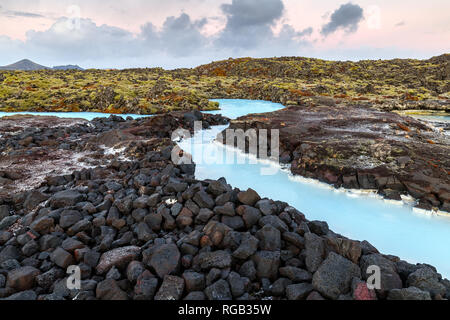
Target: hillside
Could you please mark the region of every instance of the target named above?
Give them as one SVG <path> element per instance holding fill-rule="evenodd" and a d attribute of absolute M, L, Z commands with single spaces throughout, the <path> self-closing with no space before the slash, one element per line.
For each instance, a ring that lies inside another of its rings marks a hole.
<path fill-rule="evenodd" d="M 322 104 L 328 105 L 343 104 L 371 107 L 381 110 L 421 110 L 446 111 L 450 109 L 450 55 L 446 54 L 426 60 L 401 59 L 351 62 L 341 62 L 307 58 L 291 57 L 259 59 L 245 58 L 220 61 L 190 69 L 165 70 L 160 68 L 117 70 L 42 70 L 29 72 L 19 71 L 0 71 L 0 111 L 88 111 L 147 114 L 178 110 L 210 110 L 218 107 L 208 99 L 220 98 L 266 100 L 288 105 L 307 106 Z"/>
<path fill-rule="evenodd" d="M 0 70 L 15 70 L 32 71 L 50 69 L 50 68 L 40 65 L 31 61 L 27 59 L 24 59 L 14 63 L 6 66 L 0 67 Z"/>

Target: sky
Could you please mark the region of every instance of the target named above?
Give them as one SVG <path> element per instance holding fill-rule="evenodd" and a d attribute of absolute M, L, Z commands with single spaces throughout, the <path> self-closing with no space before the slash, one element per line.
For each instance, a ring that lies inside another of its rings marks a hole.
<path fill-rule="evenodd" d="M 412 58 L 424 59 L 450 52 L 450 1 L 446 0 L 343 0 L 147 0 L 0 0 L 0 65 L 6 65 L 25 58 L 47 66 L 77 64 L 85 68 L 163 67 L 167 69 L 195 66 L 213 61 L 237 57 L 305 56 L 334 60 L 346 60 Z"/>

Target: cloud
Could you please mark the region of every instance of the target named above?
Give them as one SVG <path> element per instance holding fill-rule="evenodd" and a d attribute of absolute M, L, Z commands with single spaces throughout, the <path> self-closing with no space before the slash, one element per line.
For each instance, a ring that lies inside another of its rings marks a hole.
<path fill-rule="evenodd" d="M 271 27 L 282 17 L 284 9 L 284 3 L 280 0 L 233 0 L 231 4 L 223 4 L 221 8 L 227 19 L 225 28 L 222 32 L 217 41 L 218 46 L 236 48 L 252 48 L 274 37 Z"/>
<path fill-rule="evenodd" d="M 349 2 L 349 3 L 341 5 L 340 7 L 331 14 L 330 21 L 322 27 L 321 32 L 322 35 L 327 36 L 341 29 L 348 33 L 355 32 L 358 28 L 359 24 L 363 19 L 363 9 L 359 5 L 353 4 Z"/>
<path fill-rule="evenodd" d="M 6 11 L 5 14 L 6 15 L 10 17 L 18 17 L 35 18 L 43 18 L 46 16 L 42 16 L 44 15 L 29 12 L 17 11 Z"/>

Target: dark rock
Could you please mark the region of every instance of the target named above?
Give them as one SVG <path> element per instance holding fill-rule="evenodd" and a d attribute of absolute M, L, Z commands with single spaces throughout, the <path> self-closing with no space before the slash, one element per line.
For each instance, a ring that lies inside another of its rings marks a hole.
<path fill-rule="evenodd" d="M 30 228 L 38 232 L 42 235 L 48 234 L 54 226 L 54 219 L 50 217 L 46 216 L 44 216 L 34 221 L 30 226 Z"/>
<path fill-rule="evenodd" d="M 39 191 L 34 191 L 30 192 L 25 201 L 23 205 L 24 207 L 27 211 L 31 211 L 37 207 L 40 204 L 45 201 L 49 199 L 49 196 Z"/>
<path fill-rule="evenodd" d="M 229 253 L 225 251 L 215 251 L 213 252 L 208 252 L 200 254 L 198 258 L 198 263 L 202 269 L 206 269 L 205 270 L 213 268 L 217 268 L 221 269 L 228 268 L 231 266 L 232 260 L 230 253 Z"/>
<path fill-rule="evenodd" d="M 148 260 L 144 261 L 149 266 L 153 268 L 158 276 L 162 278 L 173 273 L 179 268 L 181 255 L 179 251 L 177 246 L 173 244 L 164 244 L 153 247 L 150 251 L 150 256 Z"/>
<path fill-rule="evenodd" d="M 195 291 L 197 292 L 191 292 L 182 300 L 189 301 L 201 301 L 206 300 L 206 297 L 204 293 L 200 291 Z"/>
<path fill-rule="evenodd" d="M 313 291 L 313 287 L 311 284 L 307 283 L 299 283 L 301 284 L 296 284 L 288 285 L 286 288 L 286 295 L 289 301 L 290 300 L 304 300 L 308 295 L 310 293 Z"/>
<path fill-rule="evenodd" d="M 380 254 L 371 254 L 362 256 L 360 262 L 361 269 L 361 273 L 364 279 L 366 280 L 372 275 L 367 273 L 369 266 L 376 266 L 380 268 L 381 274 L 381 289 L 376 291 L 383 295 L 388 291 L 395 289 L 401 289 L 403 286 L 402 281 L 400 277 L 397 273 L 395 263 L 387 259 Z"/>
<path fill-rule="evenodd" d="M 324 258 L 325 252 L 325 240 L 313 233 L 305 233 L 305 261 L 307 269 L 312 273 L 314 273 L 318 269 Z"/>
<path fill-rule="evenodd" d="M 200 208 L 204 208 L 213 209 L 215 204 L 214 200 L 212 198 L 209 194 L 202 190 L 202 191 L 197 192 L 194 196 L 193 199 L 200 207 Z"/>
<path fill-rule="evenodd" d="M 287 225 L 279 218 L 275 216 L 263 216 L 259 221 L 259 225 L 262 227 L 269 225 L 270 225 L 277 229 L 281 232 L 285 232 L 289 231 L 289 229 Z"/>
<path fill-rule="evenodd" d="M 268 251 L 277 251 L 281 249 L 281 234 L 279 230 L 275 228 L 271 225 L 266 225 L 256 233 L 256 236 L 259 240 L 259 247 L 261 250 Z"/>
<path fill-rule="evenodd" d="M 259 209 L 254 208 L 250 206 L 245 205 L 237 208 L 237 213 L 242 216 L 243 219 L 247 228 L 249 229 L 255 225 L 256 224 L 257 224 L 262 215 Z"/>
<path fill-rule="evenodd" d="M 147 274 L 140 277 L 139 278 L 135 287 L 134 290 L 135 295 L 134 300 L 152 300 L 154 297 L 158 287 L 158 279 L 154 277 L 150 277 L 152 276 L 149 274 Z"/>
<path fill-rule="evenodd" d="M 239 192 L 237 196 L 239 201 L 245 205 L 253 206 L 261 199 L 257 192 L 252 189 L 248 189 L 247 191 L 243 192 Z"/>
<path fill-rule="evenodd" d="M 296 233 L 292 232 L 284 232 L 282 235 L 283 240 L 287 241 L 286 242 L 291 244 L 295 246 L 300 249 L 304 249 L 305 247 L 305 240 L 303 237 Z"/>
<path fill-rule="evenodd" d="M 261 200 L 256 203 L 256 208 L 257 208 L 261 211 L 264 216 L 268 216 L 276 214 L 277 210 L 277 206 L 272 202 L 274 201 L 265 199 L 266 200 Z"/>
<path fill-rule="evenodd" d="M 97 284 L 96 290 L 96 298 L 102 300 L 128 300 L 128 296 L 127 293 L 120 288 L 116 280 L 111 279 L 107 279 Z"/>
<path fill-rule="evenodd" d="M 228 202 L 221 206 L 216 206 L 214 209 L 214 213 L 218 214 L 232 217 L 235 216 L 236 212 L 235 211 L 235 206 L 232 202 Z"/>
<path fill-rule="evenodd" d="M 279 270 L 280 275 L 290 279 L 293 283 L 306 282 L 310 282 L 312 279 L 312 274 L 305 270 L 298 268 L 290 266 L 285 267 L 281 268 Z"/>
<path fill-rule="evenodd" d="M 190 271 L 183 273 L 183 278 L 185 282 L 186 290 L 188 292 L 201 291 L 205 290 L 206 282 L 204 274 L 193 272 L 188 272 Z"/>
<path fill-rule="evenodd" d="M 59 223 L 60 226 L 65 229 L 70 227 L 79 221 L 83 218 L 80 212 L 75 210 L 64 210 L 61 214 L 60 218 Z"/>
<path fill-rule="evenodd" d="M 120 269 L 125 268 L 130 262 L 134 260 L 139 256 L 141 249 L 135 246 L 131 246 L 127 247 L 117 248 L 107 252 L 103 253 L 97 266 L 96 269 L 99 274 L 105 274 L 114 266 Z"/>
<path fill-rule="evenodd" d="M 5 299 L 6 300 L 25 301 L 30 301 L 37 300 L 37 295 L 34 291 L 30 290 L 26 290 L 28 291 L 23 291 L 12 295 Z"/>
<path fill-rule="evenodd" d="M 399 289 L 394 289 L 389 292 L 387 299 L 390 300 L 431 300 L 431 297 L 429 292 L 425 291 L 423 291 L 415 287 L 411 287 L 407 288 Z"/>
<path fill-rule="evenodd" d="M 259 279 L 266 278 L 274 280 L 278 274 L 278 270 L 280 263 L 280 252 L 274 251 L 258 251 L 252 258 L 255 263 L 256 267 L 257 275 Z"/>
<path fill-rule="evenodd" d="M 257 273 L 254 262 L 251 259 L 243 264 L 242 265 L 239 270 L 239 274 L 243 277 L 245 277 L 253 281 L 256 279 Z"/>
<path fill-rule="evenodd" d="M 221 301 L 232 300 L 232 296 L 228 282 L 222 279 L 207 287 L 204 292 L 208 299 L 209 300 L 217 300 Z"/>
<path fill-rule="evenodd" d="M 214 212 L 209 209 L 205 208 L 201 208 L 203 209 L 200 209 L 199 213 L 196 218 L 195 221 L 197 223 L 207 223 L 211 218 L 214 214 Z"/>
<path fill-rule="evenodd" d="M 20 217 L 16 215 L 12 216 L 8 216 L 1 220 L 0 223 L 0 231 L 8 229 L 10 227 L 20 219 Z"/>
<path fill-rule="evenodd" d="M 75 190 L 65 190 L 57 193 L 50 198 L 50 206 L 53 208 L 62 208 L 67 207 L 74 206 L 79 202 L 83 201 L 84 198 L 82 194 Z"/>
<path fill-rule="evenodd" d="M 250 257 L 257 251 L 258 247 L 259 240 L 255 237 L 253 236 L 249 233 L 244 233 L 242 236 L 241 242 L 239 247 L 233 252 L 233 257 L 238 258 L 236 259 L 246 260 Z"/>
<path fill-rule="evenodd" d="M 443 284 L 439 282 L 440 277 L 433 269 L 426 267 L 417 270 L 409 275 L 407 282 L 408 286 L 415 287 L 421 290 L 426 291 L 430 293 L 434 296 L 435 295 L 439 295 L 444 296 L 446 292 L 446 288 Z"/>
<path fill-rule="evenodd" d="M 246 283 L 250 280 L 241 277 L 238 273 L 234 272 L 230 272 L 229 276 L 228 277 L 228 281 L 230 286 L 231 292 L 233 297 L 239 297 L 243 295 L 245 293 L 246 289 Z"/>
<path fill-rule="evenodd" d="M 286 278 L 280 278 L 274 282 L 271 289 L 271 294 L 278 297 L 280 296 L 284 296 L 285 294 L 286 287 L 292 284 L 292 281 Z"/>
<path fill-rule="evenodd" d="M 326 297 L 333 299 L 337 299 L 341 294 L 345 294 L 349 292 L 351 287 L 351 282 L 354 277 L 361 278 L 361 272 L 358 266 L 345 258 L 333 252 L 332 251 L 313 276 L 313 285 L 316 290 Z"/>
<path fill-rule="evenodd" d="M 141 274 L 146 270 L 144 265 L 142 262 L 138 261 L 133 261 L 128 264 L 126 272 L 127 278 L 131 283 L 135 283 Z"/>
<path fill-rule="evenodd" d="M 185 284 L 183 279 L 175 276 L 166 275 L 162 284 L 160 288 L 155 297 L 155 300 L 180 300 L 182 296 L 184 289 Z"/>
<path fill-rule="evenodd" d="M 69 266 L 74 264 L 75 260 L 73 256 L 62 248 L 60 247 L 59 247 L 53 251 L 51 255 L 51 259 L 55 264 L 64 269 L 65 269 Z"/>
<path fill-rule="evenodd" d="M 322 236 L 325 235 L 329 232 L 329 228 L 327 223 L 322 221 L 312 221 L 308 223 L 308 226 L 311 232 L 317 234 L 318 236 Z"/>
<path fill-rule="evenodd" d="M 25 266 L 9 271 L 7 277 L 6 287 L 9 287 L 19 291 L 24 291 L 30 289 L 34 287 L 36 278 L 40 273 L 38 269 L 29 266 Z"/>
<path fill-rule="evenodd" d="M 243 219 L 241 217 L 237 216 L 229 217 L 231 216 L 222 216 L 221 222 L 234 230 L 240 230 L 244 228 L 245 226 Z"/>

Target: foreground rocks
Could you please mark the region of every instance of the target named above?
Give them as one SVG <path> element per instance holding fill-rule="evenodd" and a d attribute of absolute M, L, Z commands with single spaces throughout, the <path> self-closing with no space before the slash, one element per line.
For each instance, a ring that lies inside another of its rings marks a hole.
<path fill-rule="evenodd" d="M 125 147 L 120 154 L 96 167 L 46 179 L 32 190 L 8 194 L 0 199 L 0 298 L 11 300 L 57 300 L 61 299 L 96 300 L 233 300 L 283 299 L 300 300 L 348 299 L 363 300 L 388 299 L 449 299 L 450 285 L 433 267 L 421 264 L 413 265 L 392 256 L 381 254 L 368 243 L 351 240 L 331 231 L 325 222 L 308 221 L 303 214 L 285 203 L 261 198 L 253 189 L 240 190 L 228 185 L 225 179 L 198 181 L 193 176 L 193 166 L 174 165 L 169 158 L 174 145 L 168 138 L 171 128 L 184 123 L 181 118 L 164 118 L 151 119 L 152 126 L 128 120 L 122 129 L 109 128 L 102 130 L 120 138 L 115 143 Z M 382 271 L 381 290 L 370 290 L 366 283 L 368 266 L 378 264 Z M 78 266 L 81 274 L 81 290 L 67 288 L 67 268 L 72 265 Z M 92 149 L 105 143 L 97 133 L 89 142 Z M 159 123 L 167 126 L 154 127 Z"/>
<path fill-rule="evenodd" d="M 372 189 L 389 199 L 400 200 L 402 195 L 409 195 L 417 200 L 417 207 L 428 210 L 437 209 L 450 212 L 450 137 L 427 123 L 393 113 L 381 112 L 371 108 L 344 105 L 328 105 L 291 107 L 271 113 L 245 116 L 231 122 L 231 128 L 244 130 L 279 129 L 280 141 L 280 162 L 290 164 L 291 173 L 319 180 L 335 186 L 351 189 Z M 226 141 L 225 131 L 222 140 Z"/>

